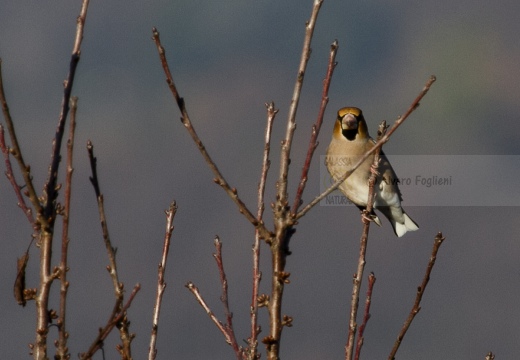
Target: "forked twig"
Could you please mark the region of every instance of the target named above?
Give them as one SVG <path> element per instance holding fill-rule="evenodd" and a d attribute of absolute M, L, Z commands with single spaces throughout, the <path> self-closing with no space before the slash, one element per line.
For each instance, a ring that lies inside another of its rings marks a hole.
<path fill-rule="evenodd" d="M 400 331 L 392 349 L 388 357 L 389 360 L 394 360 L 401 343 L 414 318 L 421 309 L 420 304 L 427 285 L 430 279 L 430 276 L 435 263 L 438 251 L 440 247 L 445 239 L 440 231 L 434 239 L 434 243 L 428 264 L 421 285 L 417 288 L 417 292 L 414 304 L 409 314 Z"/>
<path fill-rule="evenodd" d="M 116 326 L 120 326 L 122 322 L 128 322 L 125 320 L 127 311 L 130 307 L 137 293 L 141 289 L 140 284 L 136 284 L 133 289 L 126 304 L 122 306 L 115 306 L 111 315 L 107 323 L 104 327 L 99 329 L 98 335 L 89 348 L 86 353 L 79 354 L 79 358 L 82 360 L 88 360 L 92 359 L 92 357 L 99 349 L 103 347 L 104 341 L 113 329 Z M 123 359 L 129 359 L 128 357 Z"/>
<path fill-rule="evenodd" d="M 390 137 L 397 129 L 419 105 L 420 102 L 429 90 L 432 84 L 436 81 L 436 77 L 432 75 L 424 87 L 405 113 L 405 114 L 399 117 L 388 131 L 384 137 L 376 143 L 374 147 L 361 156 L 356 164 L 352 168 L 339 178 L 328 188 L 319 195 L 295 215 L 295 220 L 297 220 L 303 216 L 324 198 L 339 187 L 366 159 L 385 143 L 389 140 Z"/>
<path fill-rule="evenodd" d="M 173 221 L 177 210 L 177 206 L 174 200 L 170 205 L 168 210 L 166 212 L 166 230 L 164 238 L 162 256 L 158 268 L 158 278 L 156 298 L 154 307 L 152 323 L 152 330 L 149 349 L 148 360 L 155 360 L 157 352 L 156 345 L 159 317 L 163 294 L 167 284 L 164 281 L 164 277 L 169 250 L 171 238 L 174 228 Z"/>
<path fill-rule="evenodd" d="M 3 132 L 3 126 L 0 125 L 1 133 L 1 141 L 2 151 L 4 155 L 7 170 L 6 174 L 13 187 L 18 200 L 18 204 L 24 212 L 32 226 L 36 236 L 40 225 L 46 226 L 46 220 L 41 218 L 42 208 L 33 184 L 30 170 L 30 166 L 25 163 L 18 141 L 13 122 L 10 113 L 5 94 L 3 85 L 2 68 L 2 61 L 0 58 L 0 101 L 3 113 L 10 139 L 12 148 L 6 147 Z M 38 222 L 34 219 L 32 211 L 25 203 L 24 198 L 21 193 L 21 187 L 16 183 L 9 157 L 9 153 L 16 159 L 24 180 L 25 185 L 27 188 L 26 192 L 32 204 L 38 218 Z"/>
<path fill-rule="evenodd" d="M 233 343 L 233 339 L 234 335 L 231 335 L 227 326 L 220 322 L 216 316 L 207 304 L 200 293 L 199 289 L 193 284 L 194 283 L 190 281 L 185 285 L 190 292 L 194 295 L 196 299 L 206 312 L 210 318 L 224 336 L 227 344 L 232 345 Z"/>
<path fill-rule="evenodd" d="M 332 77 L 335 67 L 337 64 L 335 60 L 338 48 L 338 44 L 337 40 L 332 43 L 329 57 L 329 61 L 326 75 L 323 81 L 323 85 L 322 98 L 320 108 L 316 122 L 312 127 L 311 135 L 308 149 L 299 184 L 296 194 L 294 204 L 291 212 L 294 216 L 297 212 L 302 202 L 302 197 L 308 178 L 308 173 L 313 156 L 316 149 L 319 144 L 317 140 L 323 121 L 325 111 L 329 100 L 328 93 L 330 86 Z"/>
<path fill-rule="evenodd" d="M 345 349 L 345 360 L 351 360 L 352 358 L 357 327 L 356 321 L 359 303 L 359 296 L 362 280 L 364 270 L 366 253 L 368 241 L 369 228 L 371 222 L 370 217 L 373 211 L 373 206 L 375 195 L 374 189 L 378 174 L 378 170 L 380 159 L 381 146 L 375 150 L 373 162 L 371 166 L 371 174 L 369 178 L 369 189 L 366 209 L 362 213 L 362 220 L 364 225 L 360 243 L 360 249 L 357 270 L 353 277 L 353 288 L 351 302 L 348 337 Z M 387 129 L 386 121 L 382 121 L 379 127 L 377 137 L 378 143 L 384 136 Z"/>
<path fill-rule="evenodd" d="M 220 186 L 237 206 L 239 210 L 255 228 L 263 239 L 269 239 L 273 236 L 265 227 L 263 223 L 259 223 L 255 217 L 238 195 L 237 189 L 230 186 L 223 176 L 215 163 L 210 156 L 204 145 L 197 134 L 190 119 L 183 99 L 179 94 L 174 82 L 165 54 L 165 50 L 161 43 L 159 33 L 156 28 L 152 29 L 153 34 L 152 38 L 157 47 L 162 66 L 166 76 L 166 80 L 169 87 L 181 113 L 181 121 L 194 141 L 207 164 L 215 176 L 214 182 Z"/>

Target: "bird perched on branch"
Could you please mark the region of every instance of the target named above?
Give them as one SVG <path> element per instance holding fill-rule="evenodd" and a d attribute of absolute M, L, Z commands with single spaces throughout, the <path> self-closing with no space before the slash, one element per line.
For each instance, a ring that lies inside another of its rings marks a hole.
<path fill-rule="evenodd" d="M 327 150 L 325 163 L 330 174 L 335 181 L 351 169 L 364 154 L 375 146 L 375 142 L 369 135 L 366 122 L 360 109 L 353 107 L 346 107 L 339 110 L 335 123 L 331 141 Z M 390 163 L 381 150 L 380 161 L 374 191 L 375 195 L 374 202 L 374 207 L 385 215 L 391 223 L 395 233 L 399 237 L 403 236 L 406 232 L 418 230 L 418 225 L 406 214 L 401 205 L 402 198 L 398 185 L 398 179 Z M 374 154 L 372 154 L 339 186 L 340 191 L 353 203 L 363 211 L 367 206 L 369 187 L 368 183 L 372 170 L 371 166 L 374 160 Z M 381 226 L 381 221 L 373 211 L 370 216 L 377 225 Z"/>

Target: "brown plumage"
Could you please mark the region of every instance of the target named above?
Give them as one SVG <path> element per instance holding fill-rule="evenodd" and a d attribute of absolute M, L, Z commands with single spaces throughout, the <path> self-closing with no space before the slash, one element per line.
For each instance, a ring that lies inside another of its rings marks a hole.
<path fill-rule="evenodd" d="M 345 107 L 338 111 L 331 142 L 327 150 L 326 163 L 329 172 L 333 179 L 338 179 L 347 171 L 351 169 L 362 155 L 375 146 L 375 142 L 369 135 L 366 122 L 360 109 L 353 107 Z M 418 230 L 418 226 L 403 210 L 401 204 L 402 199 L 398 184 L 398 179 L 385 154 L 381 151 L 378 171 L 379 175 L 374 188 L 375 192 L 374 208 L 380 211 L 388 218 L 397 236 L 401 238 L 406 232 Z M 374 156 L 372 155 L 365 160 L 339 187 L 342 193 L 353 203 L 361 209 L 366 209 L 368 198 L 368 183 Z M 380 220 L 374 212 L 373 219 L 381 227 Z"/>

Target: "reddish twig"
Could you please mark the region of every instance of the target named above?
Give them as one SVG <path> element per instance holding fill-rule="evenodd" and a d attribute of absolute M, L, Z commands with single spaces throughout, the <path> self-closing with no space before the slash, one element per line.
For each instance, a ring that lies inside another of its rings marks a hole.
<path fill-rule="evenodd" d="M 156 298 L 154 307 L 152 325 L 152 330 L 150 342 L 148 360 L 154 360 L 157 354 L 156 343 L 157 338 L 159 317 L 162 299 L 166 284 L 164 281 L 164 277 L 167 259 L 168 257 L 170 244 L 172 233 L 174 229 L 173 222 L 177 210 L 177 206 L 174 200 L 170 205 L 169 209 L 165 211 L 166 215 L 166 232 L 164 238 L 162 256 L 158 268 L 158 278 Z"/>
<path fill-rule="evenodd" d="M 226 323 L 225 327 L 229 336 L 230 341 L 236 356 L 239 360 L 243 358 L 243 350 L 238 344 L 235 337 L 233 325 L 232 320 L 233 315 L 229 308 L 228 295 L 228 284 L 226 274 L 225 274 L 222 256 L 222 242 L 217 235 L 214 240 L 214 244 L 216 249 L 216 253 L 212 256 L 215 258 L 219 272 L 222 289 L 221 301 L 222 301 L 224 307 L 224 311 L 226 318 Z"/>
<path fill-rule="evenodd" d="M 259 266 L 260 260 L 260 234 L 255 230 L 255 241 L 253 247 L 253 284 L 251 306 L 251 334 L 248 340 L 248 347 L 247 351 L 248 359 L 253 360 L 259 358 L 258 349 L 258 336 L 260 332 L 260 328 L 258 325 L 258 307 L 259 283 L 261 279 L 261 274 Z M 264 148 L 260 181 L 258 187 L 258 197 L 257 220 L 263 223 L 263 215 L 265 207 L 265 203 L 264 199 L 267 174 L 270 166 L 270 158 L 269 160 L 271 136 L 274 119 L 278 111 L 275 107 L 274 102 L 265 105 L 267 109 L 267 119 L 264 143 Z"/>
<path fill-rule="evenodd" d="M 373 148 L 359 158 L 358 162 L 352 168 L 339 178 L 327 189 L 319 195 L 295 215 L 295 220 L 297 220 L 303 216 L 324 198 L 337 188 L 370 156 L 379 148 L 388 141 L 390 137 L 397 129 L 419 105 L 420 102 L 429 90 L 431 86 L 436 80 L 435 76 L 432 75 L 424 87 L 408 109 L 405 114 L 399 117 L 381 140 L 377 142 Z"/>
<path fill-rule="evenodd" d="M 17 183 L 13 171 L 10 159 L 10 153 L 11 149 L 6 145 L 5 140 L 4 132 L 4 128 L 0 123 L 0 148 L 4 156 L 6 170 L 5 174 L 12 186 L 18 201 L 17 205 L 22 209 L 32 227 L 36 230 L 36 224 L 34 218 L 32 214 L 32 209 L 28 207 L 23 196 L 21 192 L 21 187 Z"/>
<path fill-rule="evenodd" d="M 359 303 L 359 295 L 361 287 L 364 268 L 366 262 L 365 258 L 367 249 L 369 229 L 371 220 L 370 219 L 373 210 L 373 206 L 375 195 L 374 189 L 379 167 L 381 147 L 379 147 L 375 152 L 373 162 L 371 166 L 371 174 L 369 180 L 369 190 L 366 209 L 362 213 L 362 219 L 364 226 L 360 242 L 360 249 L 357 270 L 353 277 L 353 288 L 351 302 L 348 337 L 345 349 L 345 360 L 351 360 L 352 358 L 357 327 L 356 321 Z M 386 121 L 382 121 L 379 127 L 377 139 L 379 141 L 383 138 L 387 129 Z"/>
<path fill-rule="evenodd" d="M 338 48 L 338 44 L 337 40 L 332 43 L 329 57 L 329 61 L 326 75 L 323 81 L 323 85 L 322 98 L 319 112 L 315 123 L 312 128 L 308 149 L 304 165 L 302 169 L 302 173 L 291 213 L 294 216 L 297 212 L 302 202 L 302 197 L 308 178 L 308 173 L 313 156 L 316 149 L 319 144 L 317 140 L 320 131 L 324 116 L 325 110 L 329 100 L 328 93 L 330 86 L 332 77 L 335 67 L 337 64 L 335 60 Z"/>
<path fill-rule="evenodd" d="M 3 127 L 0 126 L 2 130 L 2 151 L 4 154 L 6 165 L 7 175 L 13 187 L 18 200 L 18 206 L 20 206 L 26 215 L 34 231 L 34 237 L 38 233 L 40 225 L 46 225 L 46 220 L 41 218 L 42 208 L 32 181 L 32 176 L 30 172 L 30 166 L 26 164 L 22 155 L 11 116 L 9 110 L 3 86 L 2 67 L 2 61 L 0 58 L 0 99 L 3 113 L 10 139 L 12 148 L 8 148 L 5 144 L 3 133 Z M 29 198 L 38 217 L 38 221 L 34 221 L 32 210 L 26 206 L 25 201 L 22 195 L 20 186 L 16 183 L 9 158 L 9 154 L 13 155 L 17 162 L 23 177 L 26 188 L 26 193 Z"/>
<path fill-rule="evenodd" d="M 395 356 L 406 333 L 410 326 L 414 318 L 421 309 L 420 304 L 427 285 L 430 279 L 430 276 L 435 263 L 438 251 L 440 247 L 445 239 L 440 231 L 435 237 L 432 251 L 421 285 L 417 288 L 417 292 L 414 304 L 409 314 L 400 331 L 392 349 L 388 357 L 389 360 L 395 359 Z"/>
<path fill-rule="evenodd" d="M 65 187 L 65 197 L 64 206 L 62 210 L 62 222 L 63 220 L 62 231 L 61 258 L 60 267 L 60 306 L 59 317 L 57 323 L 59 331 L 59 337 L 57 341 L 57 352 L 54 358 L 65 360 L 70 358 L 70 356 L 67 345 L 68 334 L 66 330 L 66 303 L 69 284 L 67 280 L 68 264 L 69 224 L 70 212 L 73 166 L 73 159 L 74 137 L 76 122 L 77 97 L 71 97 L 71 111 L 69 135 L 67 143 L 67 163 Z"/>
<path fill-rule="evenodd" d="M 273 236 L 265 227 L 263 223 L 259 223 L 258 221 L 238 195 L 237 189 L 230 186 L 223 176 L 215 163 L 210 156 L 204 145 L 195 130 L 189 116 L 183 99 L 179 94 L 175 85 L 165 54 L 165 50 L 161 43 L 159 33 L 156 28 L 152 29 L 153 34 L 152 38 L 157 47 L 162 66 L 166 76 L 168 85 L 181 113 L 181 121 L 194 141 L 207 164 L 215 176 L 214 182 L 220 186 L 237 206 L 240 213 L 244 215 L 249 222 L 253 225 L 263 239 L 268 239 Z"/>
<path fill-rule="evenodd" d="M 89 348 L 86 353 L 79 354 L 79 358 L 82 360 L 90 360 L 95 353 L 103 346 L 105 340 L 115 326 L 121 326 L 121 322 L 127 322 L 126 317 L 126 313 L 135 297 L 138 291 L 141 289 L 140 284 L 136 284 L 133 289 L 126 304 L 122 306 L 115 306 L 111 315 L 105 327 L 99 329 L 98 335 L 92 344 Z M 129 359 L 127 358 L 123 357 L 123 359 Z"/>
<path fill-rule="evenodd" d="M 373 289 L 376 279 L 373 273 L 371 273 L 368 278 L 368 287 L 366 299 L 365 304 L 365 308 L 364 312 L 363 321 L 359 329 L 357 344 L 355 353 L 354 358 L 355 360 L 359 360 L 361 349 L 363 345 L 364 341 L 364 331 L 368 322 L 370 318 L 370 311 L 371 301 Z"/>
<path fill-rule="evenodd" d="M 210 318 L 224 336 L 227 344 L 232 345 L 233 341 L 233 337 L 229 332 L 228 327 L 218 320 L 216 316 L 209 307 L 205 301 L 200 293 L 198 288 L 190 281 L 185 285 L 188 289 L 195 297 L 198 302 L 204 309 Z"/>

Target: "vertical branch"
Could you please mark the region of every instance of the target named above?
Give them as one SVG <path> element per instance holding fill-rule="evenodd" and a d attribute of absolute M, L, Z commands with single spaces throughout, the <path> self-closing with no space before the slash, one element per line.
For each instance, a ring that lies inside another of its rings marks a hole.
<path fill-rule="evenodd" d="M 365 259 L 368 240 L 369 229 L 371 220 L 369 215 L 372 213 L 375 194 L 374 190 L 376 179 L 378 175 L 377 171 L 380 160 L 379 155 L 381 151 L 381 146 L 375 152 L 373 162 L 371 166 L 371 175 L 369 179 L 369 191 L 366 209 L 362 212 L 362 220 L 364 224 L 363 232 L 361 237 L 360 246 L 360 251 L 358 261 L 357 271 L 353 277 L 353 288 L 351 302 L 348 337 L 345 349 L 345 360 L 351 360 L 353 355 L 354 343 L 357 327 L 356 321 L 359 302 L 359 296 L 365 264 L 366 263 Z M 378 130 L 378 142 L 384 136 L 387 129 L 386 121 L 382 121 Z"/>
<path fill-rule="evenodd" d="M 57 350 L 56 359 L 67 360 L 70 356 L 68 351 L 67 342 L 68 334 L 66 330 L 66 302 L 69 283 L 67 280 L 68 264 L 69 224 L 70 214 L 71 192 L 73 168 L 73 158 L 74 136 L 76 123 L 77 97 L 71 97 L 71 107 L 70 128 L 69 137 L 67 143 L 67 163 L 65 187 L 65 200 L 63 210 L 62 242 L 61 246 L 60 279 L 60 308 L 58 321 L 59 337 L 57 343 Z"/>
<path fill-rule="evenodd" d="M 366 299 L 365 304 L 365 309 L 362 324 L 359 329 L 359 334 L 357 343 L 356 350 L 354 357 L 355 360 L 359 360 L 361 350 L 364 340 L 364 331 L 370 317 L 370 309 L 373 289 L 376 279 L 373 273 L 371 273 L 368 278 L 368 287 Z"/>
<path fill-rule="evenodd" d="M 277 184 L 278 190 L 278 196 L 280 200 L 286 200 L 287 196 L 287 179 L 290 160 L 290 154 L 294 132 L 296 127 L 296 114 L 299 102 L 302 87 L 306 69 L 311 53 L 311 42 L 317 19 L 323 0 L 314 0 L 313 7 L 310 19 L 306 24 L 305 29 L 305 36 L 297 76 L 289 110 L 286 132 L 285 138 L 282 143 L 279 180 Z"/>
<path fill-rule="evenodd" d="M 69 106 L 70 98 L 75 76 L 76 69 L 80 58 L 81 46 L 88 7 L 89 0 L 83 0 L 80 14 L 77 19 L 77 24 L 74 44 L 69 67 L 69 72 L 64 84 L 64 89 L 61 110 L 53 144 L 51 160 L 49 170 L 48 178 L 44 187 L 44 196 L 46 197 L 43 212 L 48 222 L 52 225 L 55 219 L 55 202 L 57 195 L 57 180 L 59 164 L 61 159 L 61 145 L 64 133 L 65 123 L 69 110 Z"/>
<path fill-rule="evenodd" d="M 280 170 L 277 185 L 277 194 L 274 209 L 274 219 L 275 235 L 273 239 L 269 241 L 272 257 L 271 296 L 268 307 L 270 322 L 269 335 L 262 340 L 266 344 L 268 360 L 279 360 L 281 335 L 283 326 L 291 326 L 292 319 L 286 315 L 282 316 L 281 310 L 284 287 L 289 281 L 290 273 L 285 271 L 286 258 L 289 253 L 288 243 L 295 230 L 291 228 L 294 223 L 291 215 L 287 197 L 287 182 L 291 147 L 296 124 L 295 119 L 306 68 L 310 55 L 310 46 L 318 14 L 323 0 L 315 0 L 310 19 L 306 24 L 304 42 L 296 81 L 290 105 L 285 138 L 282 142 L 280 161 Z"/>
<path fill-rule="evenodd" d="M 148 359 L 151 360 L 155 360 L 157 352 L 156 345 L 159 317 L 163 293 L 166 287 L 166 283 L 164 281 L 164 277 L 172 233 L 174 229 L 173 222 L 177 210 L 177 206 L 174 200 L 170 205 L 169 209 L 166 212 L 166 232 L 164 238 L 162 257 L 158 267 L 158 278 L 157 291 L 153 314 L 152 327 Z"/>
<path fill-rule="evenodd" d="M 255 231 L 255 241 L 253 247 L 253 283 L 251 307 L 251 334 L 248 340 L 248 359 L 253 360 L 257 359 L 259 356 L 257 352 L 258 344 L 258 337 L 260 330 L 258 323 L 258 309 L 259 283 L 261 279 L 261 273 L 259 268 L 260 256 L 260 235 L 258 231 Z M 271 136 L 274 119 L 278 111 L 273 102 L 266 104 L 267 112 L 267 121 L 264 142 L 264 148 L 260 181 L 258 187 L 258 196 L 257 219 L 260 223 L 263 223 L 263 215 L 265 207 L 264 197 L 267 174 L 270 166 L 270 158 L 269 160 Z"/>
<path fill-rule="evenodd" d="M 316 123 L 313 125 L 308 149 L 299 184 L 296 194 L 294 204 L 291 212 L 293 216 L 297 213 L 302 201 L 302 197 L 308 178 L 308 173 L 313 156 L 314 153 L 318 145 L 317 139 L 321 128 L 326 107 L 329 100 L 328 93 L 332 77 L 335 67 L 337 64 L 335 60 L 338 48 L 338 43 L 337 40 L 332 43 L 329 57 L 329 61 L 326 75 L 323 81 L 323 87 L 321 104 Z"/>
<path fill-rule="evenodd" d="M 388 357 L 389 360 L 395 359 L 395 356 L 406 333 L 415 317 L 420 310 L 421 309 L 420 304 L 427 285 L 430 279 L 431 272 L 435 264 L 436 259 L 438 251 L 440 247 L 445 239 L 440 231 L 434 239 L 434 243 L 428 264 L 421 285 L 417 288 L 417 292 L 414 304 L 400 332 Z"/>
<path fill-rule="evenodd" d="M 216 236 L 214 242 L 216 253 L 212 255 L 215 258 L 219 272 L 222 289 L 221 301 L 222 301 L 224 307 L 224 311 L 226 318 L 226 323 L 225 327 L 229 336 L 230 344 L 232 346 L 236 356 L 238 360 L 242 359 L 243 350 L 238 344 L 235 337 L 233 325 L 232 320 L 232 314 L 229 308 L 228 295 L 228 284 L 226 275 L 224 270 L 222 254 L 222 243 L 218 236 Z"/>
<path fill-rule="evenodd" d="M 92 176 L 89 178 L 94 188 L 98 205 L 98 209 L 104 242 L 109 260 L 109 264 L 107 268 L 112 280 L 116 302 L 113 313 L 121 314 L 124 300 L 124 287 L 123 283 L 119 282 L 116 259 L 116 250 L 111 244 L 104 208 L 104 198 L 101 192 L 97 172 L 97 159 L 94 154 L 92 141 L 88 140 L 87 145 L 87 149 L 92 172 Z M 134 337 L 128 332 L 129 323 L 125 313 L 121 318 L 118 328 L 120 332 L 120 337 L 124 346 L 120 351 L 123 359 L 130 359 L 131 357 L 130 343 Z"/>

